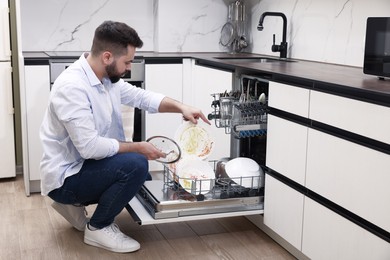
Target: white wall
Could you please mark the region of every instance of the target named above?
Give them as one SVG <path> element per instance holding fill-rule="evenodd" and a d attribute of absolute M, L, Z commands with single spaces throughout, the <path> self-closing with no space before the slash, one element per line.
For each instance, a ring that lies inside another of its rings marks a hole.
<path fill-rule="evenodd" d="M 251 11 L 250 31 L 252 32 L 251 45 L 250 51 L 256 53 L 274 55 L 280 54 L 271 52 L 272 38 L 272 34 L 276 34 L 276 42 L 280 44 L 282 32 L 282 19 L 278 17 L 266 17 L 264 21 L 264 30 L 260 32 L 256 28 L 261 14 L 266 11 L 271 11 L 282 12 L 287 16 L 288 24 L 287 41 L 289 44 L 288 56 L 292 58 L 320 61 L 321 62 L 342 64 L 361 67 L 363 66 L 363 60 L 365 40 L 366 21 L 367 17 L 374 16 L 379 16 L 390 17 L 390 0 L 298 0 L 293 1 L 279 0 L 249 0 L 252 6 Z"/>
<path fill-rule="evenodd" d="M 23 51 L 82 51 L 90 49 L 95 28 L 105 20 L 114 20 L 123 21 L 129 24 L 137 31 L 144 41 L 144 50 L 153 50 L 153 0 L 147 0 L 77 0 L 21 0 L 22 36 Z"/>
<path fill-rule="evenodd" d="M 176 52 L 214 52 L 225 51 L 219 44 L 220 31 L 227 18 L 227 5 L 235 0 L 76 0 L 21 0 L 23 51 L 34 51 L 67 50 L 74 51 L 89 50 L 94 30 L 104 20 L 110 19 L 126 22 L 137 30 L 144 41 L 143 51 Z M 282 26 L 282 19 L 275 17 L 267 17 L 264 22 L 264 29 L 261 33 L 256 29 L 260 15 L 266 11 L 273 11 L 282 12 L 287 16 L 288 22 L 287 40 L 289 44 L 288 56 L 294 58 L 362 67 L 365 41 L 366 18 L 370 16 L 390 16 L 390 0 L 297 0 L 293 1 L 281 0 L 243 0 L 246 6 L 250 46 L 245 51 L 278 56 L 280 54 L 271 52 L 272 34 L 276 33 L 276 41 L 281 42 Z"/>
<path fill-rule="evenodd" d="M 218 44 L 220 33 L 220 29 L 227 19 L 227 7 L 223 0 L 97 0 L 33 0 L 21 0 L 23 51 L 80 51 L 89 50 L 95 28 L 105 20 L 113 20 L 125 22 L 137 30 L 144 42 L 143 51 L 180 52 L 203 51 L 221 51 Z"/>

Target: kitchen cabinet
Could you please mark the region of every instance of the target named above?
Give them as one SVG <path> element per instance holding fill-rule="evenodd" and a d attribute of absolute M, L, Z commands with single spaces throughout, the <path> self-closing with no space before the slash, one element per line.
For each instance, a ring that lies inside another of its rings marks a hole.
<path fill-rule="evenodd" d="M 332 211 L 310 199 L 305 197 L 303 233 L 302 252 L 311 259 L 322 260 L 334 259 L 351 260 L 358 260 L 375 259 L 379 260 L 390 259 L 390 245 L 387 241 L 383 240 Z"/>
<path fill-rule="evenodd" d="M 0 144 L 1 148 L 0 153 L 0 163 L 1 167 L 0 174 L 0 178 L 16 177 L 15 145 L 14 122 L 13 86 L 12 79 L 11 55 L 9 21 L 9 8 L 7 0 L 0 0 L 0 18 L 1 22 L 0 31 L 1 38 L 0 43 L 0 126 L 1 124 L 0 133 Z"/>
<path fill-rule="evenodd" d="M 309 129 L 306 181 L 306 187 L 348 210 L 385 230 L 390 233 L 390 204 L 385 202 L 390 196 L 390 191 L 388 185 L 390 182 L 390 155 L 316 130 Z"/>
<path fill-rule="evenodd" d="M 338 96 L 316 91 L 312 91 L 310 98 L 310 118 L 317 121 L 354 133 L 386 143 L 390 144 L 390 120 L 385 120 L 390 118 L 390 107 L 387 107 L 353 99 Z"/>
<path fill-rule="evenodd" d="M 145 89 L 161 93 L 178 101 L 182 102 L 183 88 L 183 66 L 182 62 L 177 64 L 145 64 Z M 165 136 L 173 139 L 177 128 L 182 122 L 182 116 L 178 114 L 167 113 L 149 114 L 146 111 L 145 116 L 145 134 L 146 138 L 158 135 L 161 136 Z M 149 161 L 149 167 L 150 171 L 155 171 L 162 170 L 163 168 L 162 164 L 154 161 Z"/>
<path fill-rule="evenodd" d="M 273 114 L 269 114 L 267 120 L 267 137 L 266 160 L 266 166 L 270 169 L 301 185 L 305 185 L 306 169 L 307 143 L 308 127 L 285 119 Z M 264 224 L 290 244 L 297 249 L 301 251 L 302 227 L 303 223 L 304 195 L 290 187 L 284 184 L 270 175 L 266 175 L 265 188 L 264 217 Z M 269 84 L 269 98 L 268 103 L 269 107 L 306 118 L 308 118 L 310 90 L 303 88 L 270 81 Z"/>
<path fill-rule="evenodd" d="M 304 205 L 304 195 L 298 192 L 267 174 L 265 181 L 264 212 L 264 224 L 270 228 L 279 235 L 296 248 L 301 250 L 301 246 Z"/>
<path fill-rule="evenodd" d="M 0 32 L 1 37 L 0 44 L 0 62 L 5 61 L 10 61 L 11 59 L 11 49 L 10 45 L 11 45 L 10 38 L 10 34 L 9 13 L 9 9 L 8 0 L 0 0 L 0 17 L 1 21 Z"/>
<path fill-rule="evenodd" d="M 145 88 L 162 93 L 177 100 L 201 109 L 206 116 L 213 111 L 211 105 L 213 99 L 211 94 L 216 93 L 220 93 L 232 90 L 233 73 L 227 71 L 196 65 L 194 59 L 183 59 L 183 64 L 146 64 L 146 71 Z M 173 138 L 176 130 L 182 121 L 182 116 L 175 114 L 146 114 L 146 137 L 157 135 L 163 135 Z M 214 148 L 208 159 L 211 160 L 216 160 L 220 158 L 230 156 L 230 135 L 225 133 L 225 129 L 216 127 L 211 120 L 210 132 L 214 140 Z M 151 161 L 150 166 L 152 170 L 161 170 L 162 165 Z M 164 122 L 164 127 L 161 127 L 161 122 Z"/>
<path fill-rule="evenodd" d="M 266 166 L 280 173 L 290 179 L 304 186 L 305 180 L 306 154 L 307 138 L 307 127 L 291 121 L 286 120 L 271 114 L 268 116 L 267 133 L 267 149 Z M 288 85 L 271 81 L 269 84 L 269 107 L 274 108 L 303 117 L 307 118 L 309 114 L 309 104 L 310 90 L 303 88 Z"/>
<path fill-rule="evenodd" d="M 265 183 L 264 224 L 279 236 L 311 259 L 386 259 L 390 257 L 390 244 L 370 231 L 363 228 L 365 224 L 355 217 L 363 219 L 385 232 L 389 232 L 390 207 L 383 200 L 390 197 L 387 185 L 390 181 L 389 169 L 390 165 L 390 154 L 374 146 L 378 141 L 389 145 L 389 122 L 382 119 L 390 116 L 390 108 L 350 98 L 342 97 L 310 89 L 301 88 L 281 83 L 269 82 L 269 104 L 271 111 L 268 117 L 267 152 L 267 166 L 270 170 Z M 341 215 L 337 213 L 339 209 L 349 211 Z M 276 172 L 273 178 L 272 171 Z"/>
<path fill-rule="evenodd" d="M 40 163 L 43 153 L 43 149 L 40 140 L 39 131 L 48 102 L 50 93 L 50 76 L 49 65 L 28 65 L 24 67 L 24 84 L 21 84 L 21 97 L 25 97 L 21 102 L 21 106 L 24 106 L 25 115 L 22 115 L 22 131 L 24 132 L 23 137 L 23 164 L 25 183 L 27 183 L 26 190 L 27 196 L 32 192 L 40 192 Z"/>
<path fill-rule="evenodd" d="M 299 116 L 307 118 L 309 114 L 310 90 L 301 87 L 270 81 L 269 84 L 269 97 L 268 106 L 279 109 Z"/>
<path fill-rule="evenodd" d="M 184 90 L 189 92 L 185 93 L 190 99 L 188 100 L 189 104 L 201 109 L 206 116 L 213 111 L 211 104 L 213 100 L 211 94 L 218 93 L 228 92 L 232 90 L 233 78 L 233 73 L 228 71 L 197 65 L 193 63 L 192 66 L 192 88 Z M 217 160 L 224 157 L 230 157 L 230 150 L 231 138 L 230 134 L 226 134 L 224 128 L 218 128 L 214 125 L 214 121 L 209 121 L 212 123 L 210 132 L 214 139 L 214 148 L 208 159 L 211 160 Z"/>
<path fill-rule="evenodd" d="M 0 178 L 12 177 L 16 177 L 15 155 L 14 136 L 14 111 L 12 97 L 12 81 L 11 77 L 12 71 L 11 62 L 0 62 L 0 126 L 1 124 L 0 133 L 0 144 L 1 148 L 0 153 L 0 163 L 1 167 L 0 174 Z"/>
<path fill-rule="evenodd" d="M 308 128 L 298 124 L 272 115 L 268 115 L 267 132 L 266 166 L 280 173 L 290 179 L 302 185 L 306 184 L 305 183 L 306 160 L 307 138 Z"/>

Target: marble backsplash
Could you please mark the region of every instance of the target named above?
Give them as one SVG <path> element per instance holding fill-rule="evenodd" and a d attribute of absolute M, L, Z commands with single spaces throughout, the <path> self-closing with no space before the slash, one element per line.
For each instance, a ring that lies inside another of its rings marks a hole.
<path fill-rule="evenodd" d="M 74 51 L 89 50 L 94 30 L 103 20 L 116 20 L 126 22 L 137 30 L 144 41 L 143 51 L 174 52 L 223 52 L 227 50 L 219 44 L 222 26 L 227 22 L 228 4 L 234 0 L 92 0 L 54 0 L 50 1 L 40 0 L 21 0 L 22 38 L 23 51 Z M 296 0 L 292 1 L 274 0 L 242 0 L 246 6 L 247 36 L 250 45 L 243 51 L 278 56 L 278 53 L 271 53 L 272 34 L 276 34 L 276 42 L 280 43 L 282 32 L 282 20 L 278 17 L 265 17 L 263 31 L 258 31 L 257 26 L 260 15 L 266 11 L 283 12 L 287 17 L 287 40 L 289 44 L 288 57 L 294 58 L 362 67 L 364 50 L 366 18 L 370 16 L 389 16 L 390 0 L 330 0 L 326 1 L 316 0 Z"/>

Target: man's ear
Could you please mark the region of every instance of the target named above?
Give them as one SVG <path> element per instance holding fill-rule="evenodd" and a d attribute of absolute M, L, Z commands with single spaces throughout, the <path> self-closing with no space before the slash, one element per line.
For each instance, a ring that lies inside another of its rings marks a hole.
<path fill-rule="evenodd" d="M 108 51 L 104 51 L 106 52 L 103 52 L 102 56 L 102 60 L 105 65 L 110 65 L 112 62 L 114 58 L 113 57 L 112 53 Z"/>

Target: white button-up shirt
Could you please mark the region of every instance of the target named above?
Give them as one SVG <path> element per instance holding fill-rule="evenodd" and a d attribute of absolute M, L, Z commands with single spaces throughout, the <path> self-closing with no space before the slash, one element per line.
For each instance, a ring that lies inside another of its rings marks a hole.
<path fill-rule="evenodd" d="M 83 54 L 77 61 L 66 69 L 56 80 L 51 90 L 49 103 L 40 130 L 40 135 L 44 153 L 40 164 L 41 176 L 41 195 L 46 195 L 51 191 L 62 186 L 66 177 L 79 173 L 85 159 L 101 159 L 115 155 L 119 149 L 119 141 L 125 141 L 121 113 L 121 104 L 137 107 L 152 113 L 156 113 L 164 95 L 148 91 L 134 86 L 121 80 L 114 84 L 108 79 L 99 80 L 86 60 L 87 54 Z"/>

